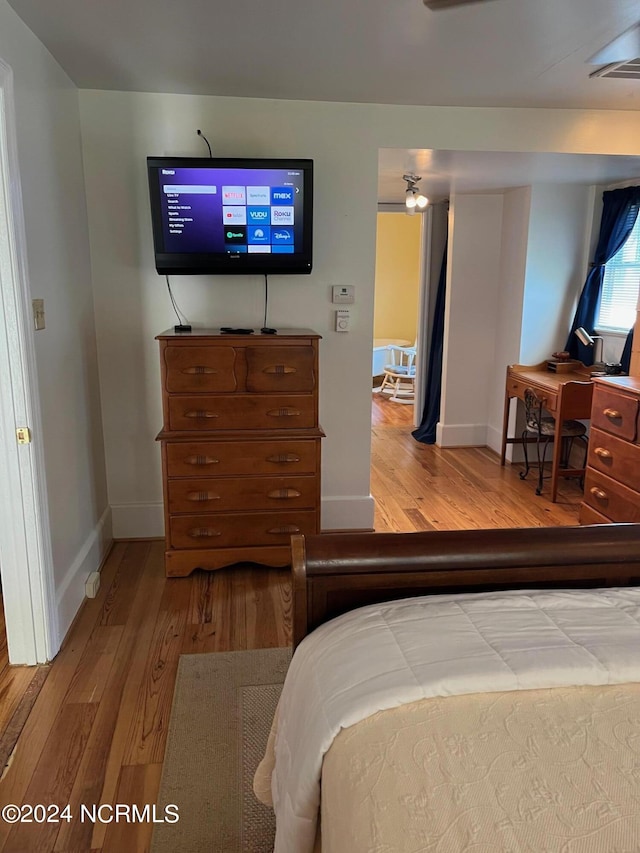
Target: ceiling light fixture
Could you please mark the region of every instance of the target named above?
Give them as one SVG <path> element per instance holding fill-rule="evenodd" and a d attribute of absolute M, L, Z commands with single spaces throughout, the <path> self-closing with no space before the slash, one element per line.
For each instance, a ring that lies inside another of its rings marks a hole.
<path fill-rule="evenodd" d="M 411 174 L 405 174 L 402 179 L 407 182 L 407 186 L 405 194 L 405 204 L 407 214 L 412 215 L 416 212 L 416 208 L 422 210 L 427 207 L 429 201 L 427 197 L 423 195 L 419 188 L 415 185 L 421 180 L 421 177 Z"/>

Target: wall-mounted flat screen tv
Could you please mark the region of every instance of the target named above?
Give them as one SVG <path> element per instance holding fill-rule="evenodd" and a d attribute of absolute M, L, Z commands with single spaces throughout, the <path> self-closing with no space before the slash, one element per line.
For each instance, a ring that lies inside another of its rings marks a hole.
<path fill-rule="evenodd" d="M 159 274 L 305 274 L 312 270 L 313 186 L 313 161 L 306 159 L 209 158 L 147 157 L 156 268 Z"/>

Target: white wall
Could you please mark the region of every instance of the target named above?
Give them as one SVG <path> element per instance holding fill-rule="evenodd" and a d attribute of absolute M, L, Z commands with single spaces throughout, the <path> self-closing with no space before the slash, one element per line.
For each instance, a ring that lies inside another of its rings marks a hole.
<path fill-rule="evenodd" d="M 82 91 L 80 101 L 91 244 L 109 495 L 114 514 L 115 536 L 162 534 L 160 455 L 154 438 L 161 425 L 158 350 L 153 336 L 175 323 L 163 280 L 154 271 L 144 157 L 162 154 L 201 155 L 206 153 L 195 129 L 202 128 L 217 155 L 305 156 L 315 159 L 315 264 L 311 276 L 288 279 L 274 277 L 270 287 L 270 324 L 279 327 L 311 326 L 324 336 L 321 345 L 320 415 L 327 437 L 323 444 L 323 527 L 371 527 L 374 512 L 369 494 L 370 421 L 370 367 L 372 332 L 378 149 L 384 147 L 640 154 L 637 112 L 412 107 L 88 91 Z M 261 279 L 173 278 L 176 300 L 192 323 L 200 326 L 230 324 L 262 325 L 262 284 Z M 353 331 L 340 335 L 331 330 L 330 286 L 334 284 L 355 284 L 356 302 L 352 309 Z M 493 353 L 486 352 L 487 364 L 477 364 L 478 375 L 492 376 Z M 457 422 L 475 422 L 475 415 L 462 411 Z M 477 318 L 467 312 L 458 333 Z M 492 381 L 504 388 L 503 372 Z"/>
<path fill-rule="evenodd" d="M 56 594 L 61 635 L 66 631 L 83 598 L 86 574 L 98 568 L 111 535 L 107 499 L 88 238 L 77 89 L 41 44 L 4 1 L 0 0 L 0 57 L 13 68 L 20 175 L 23 198 L 31 297 L 45 299 L 46 328 L 34 335 L 42 419 Z"/>
<path fill-rule="evenodd" d="M 575 308 L 575 294 L 580 292 L 585 281 L 593 204 L 593 188 L 586 186 L 548 185 L 535 185 L 532 189 L 531 198 L 520 355 L 520 363 L 529 364 L 539 363 L 550 356 L 553 351 L 564 349 L 568 334 L 567 319 L 571 322 Z"/>
<path fill-rule="evenodd" d="M 499 290 L 497 305 L 495 347 L 492 373 L 497 379 L 490 391 L 489 413 L 487 435 L 487 445 L 497 452 L 501 452 L 504 404 L 504 389 L 507 365 L 517 363 L 519 359 L 524 297 L 525 273 L 527 256 L 531 187 L 522 187 L 506 191 L 503 196 L 503 204 Z M 509 446 L 509 458 L 512 450 Z"/>
<path fill-rule="evenodd" d="M 450 200 L 448 253 L 441 411 L 437 432 L 437 444 L 445 447 L 485 445 L 491 392 L 494 382 L 493 369 L 498 318 L 503 200 L 501 194 L 481 194 L 469 195 L 453 194 Z"/>

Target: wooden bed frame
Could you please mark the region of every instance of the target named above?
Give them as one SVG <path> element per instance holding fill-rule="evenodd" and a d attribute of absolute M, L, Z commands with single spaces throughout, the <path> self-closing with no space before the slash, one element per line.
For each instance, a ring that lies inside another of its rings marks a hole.
<path fill-rule="evenodd" d="M 422 594 L 521 588 L 627 586 L 640 583 L 640 524 L 606 524 L 579 527 L 438 531 L 411 533 L 370 533 L 303 535 L 292 535 L 293 613 L 293 648 L 316 627 L 342 613 L 363 605 Z"/>

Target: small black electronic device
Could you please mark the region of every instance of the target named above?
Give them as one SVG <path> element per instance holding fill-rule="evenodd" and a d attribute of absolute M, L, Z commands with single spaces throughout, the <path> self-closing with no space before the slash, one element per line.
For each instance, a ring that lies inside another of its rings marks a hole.
<path fill-rule="evenodd" d="M 255 333 L 253 329 L 244 328 L 222 327 L 220 329 L 221 333 L 228 334 L 233 334 L 247 335 Z"/>
<path fill-rule="evenodd" d="M 147 157 L 147 163 L 156 269 L 159 274 L 309 274 L 312 268 L 313 194 L 313 159 Z"/>
<path fill-rule="evenodd" d="M 262 334 L 272 335 L 277 334 L 277 330 L 273 328 L 267 327 L 262 327 L 260 331 L 261 331 Z"/>

